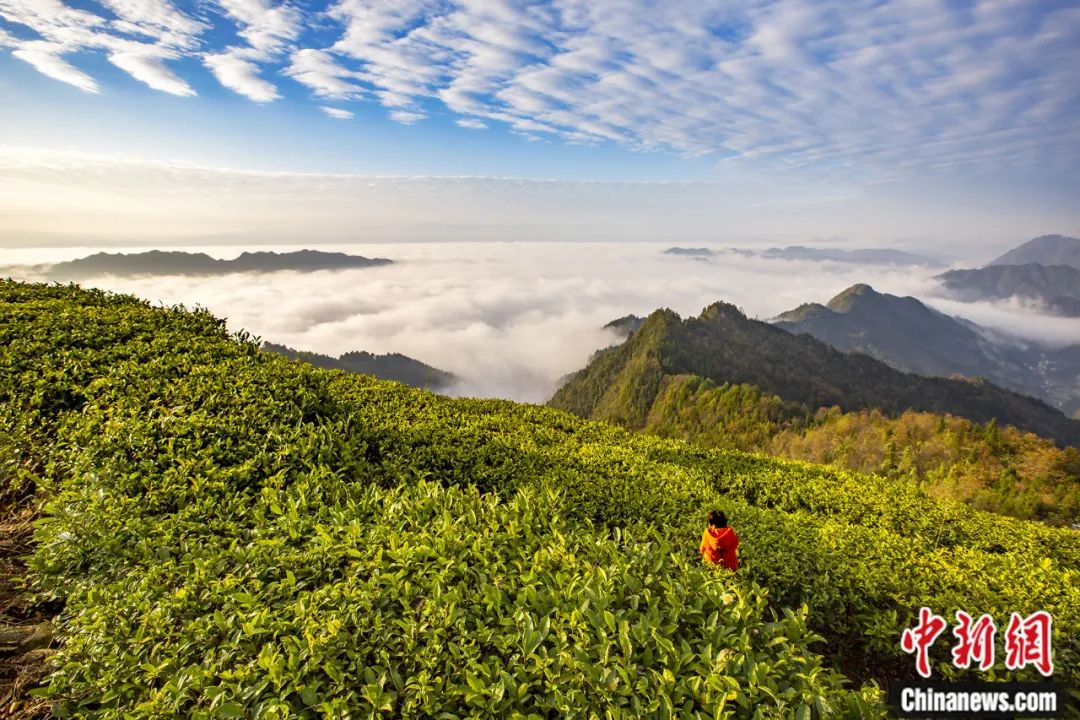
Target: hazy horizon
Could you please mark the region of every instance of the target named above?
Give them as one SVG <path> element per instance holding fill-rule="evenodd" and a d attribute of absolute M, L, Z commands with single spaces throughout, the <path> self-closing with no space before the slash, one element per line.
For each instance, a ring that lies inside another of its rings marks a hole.
<path fill-rule="evenodd" d="M 980 201 L 989 207 L 973 215 L 964 205 L 927 214 L 922 202 L 887 184 L 857 189 L 835 181 L 806 187 L 782 174 L 701 181 L 575 181 L 485 177 L 387 176 L 222 170 L 56 152 L 41 153 L 0 147 L 0 247 L 88 247 L 227 244 L 370 243 L 491 241 L 496 242 L 662 242 L 672 245 L 886 247 L 931 253 L 942 259 L 992 257 L 1033 237 L 1045 234 L 1080 235 L 1080 210 L 1047 214 L 1036 205 L 1023 209 L 988 195 Z"/>

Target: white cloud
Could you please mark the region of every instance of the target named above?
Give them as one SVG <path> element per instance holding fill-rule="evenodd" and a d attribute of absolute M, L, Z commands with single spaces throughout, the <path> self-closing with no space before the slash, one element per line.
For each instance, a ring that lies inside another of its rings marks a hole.
<path fill-rule="evenodd" d="M 238 34 L 246 40 L 253 49 L 262 53 L 271 54 L 284 50 L 289 43 L 298 37 L 303 27 L 303 16 L 299 8 L 288 2 L 277 4 L 264 0 L 216 0 L 217 4 L 239 25 Z"/>
<path fill-rule="evenodd" d="M 463 118 L 455 121 L 455 124 L 462 128 L 478 130 L 483 129 L 487 129 L 488 125 L 482 121 L 474 118 Z"/>
<path fill-rule="evenodd" d="M 412 124 L 421 120 L 425 119 L 426 115 L 420 112 L 404 110 L 396 110 L 389 113 L 390 118 L 402 124 Z"/>
<path fill-rule="evenodd" d="M 111 53 L 108 58 L 111 63 L 130 74 L 134 78 L 157 90 L 179 96 L 196 96 L 195 91 L 164 64 L 164 60 L 174 58 L 174 54 L 138 45 L 129 49 Z"/>
<path fill-rule="evenodd" d="M 231 48 L 225 52 L 205 55 L 202 60 L 222 85 L 256 102 L 269 102 L 280 98 L 277 88 L 273 84 L 259 76 L 259 65 L 245 57 L 245 49 Z"/>
<path fill-rule="evenodd" d="M 119 17 L 111 22 L 93 12 L 71 8 L 56 0 L 0 0 L 0 18 L 29 28 L 45 39 L 5 43 L 15 47 L 13 55 L 30 63 L 45 75 L 92 93 L 98 93 L 98 85 L 87 73 L 74 67 L 60 56 L 88 50 L 105 51 L 110 62 L 153 89 L 181 96 L 195 95 L 190 85 L 165 65 L 165 60 L 179 59 L 181 50 L 194 47 L 195 37 L 208 26 L 179 12 L 161 0 L 108 0 L 104 3 Z M 154 42 L 141 41 L 138 37 L 150 37 Z"/>
<path fill-rule="evenodd" d="M 326 106 L 320 106 L 320 109 L 331 118 L 345 120 L 354 118 L 354 113 L 348 110 L 344 109 Z"/>
<path fill-rule="evenodd" d="M 106 20 L 95 13 L 70 7 L 59 0 L 0 0 L 0 17 L 11 23 L 29 27 L 46 39 L 73 44 L 89 41 L 93 36 L 93 32 L 107 24 Z"/>
<path fill-rule="evenodd" d="M 102 4 L 114 12 L 119 18 L 111 24 L 119 31 L 126 34 L 153 38 L 157 43 L 167 47 L 192 48 L 197 44 L 196 38 L 210 26 L 179 11 L 165 0 L 101 0 Z"/>
<path fill-rule="evenodd" d="M 49 77 L 74 86 L 89 93 L 99 93 L 98 84 L 87 74 L 79 70 L 63 59 L 60 54 L 64 48 L 44 42 L 32 42 L 23 44 L 13 51 L 13 56 L 28 63 L 43 74 Z"/>
<path fill-rule="evenodd" d="M 328 52 L 312 49 L 302 49 L 291 54 L 290 63 L 284 74 L 312 89 L 317 96 L 328 98 L 360 98 L 364 93 L 363 89 L 355 82 L 356 74 L 340 66 Z"/>
<path fill-rule="evenodd" d="M 237 34 L 249 43 L 245 46 L 230 46 L 219 52 L 206 53 L 202 60 L 223 86 L 260 103 L 270 102 L 280 97 L 278 90 L 274 84 L 260 76 L 260 65 L 275 59 L 292 48 L 292 44 L 303 29 L 303 13 L 290 3 L 273 4 L 264 0 L 216 0 L 218 5 L 237 26 Z"/>
<path fill-rule="evenodd" d="M 1055 346 L 1080 345 L 1080 323 L 1077 319 L 1049 314 L 1035 302 L 1020 297 L 991 302 L 961 302 L 937 296 L 941 288 L 934 284 L 921 298 L 928 305 L 949 315 L 964 317 L 986 328 L 1002 331 L 1014 336 Z"/>

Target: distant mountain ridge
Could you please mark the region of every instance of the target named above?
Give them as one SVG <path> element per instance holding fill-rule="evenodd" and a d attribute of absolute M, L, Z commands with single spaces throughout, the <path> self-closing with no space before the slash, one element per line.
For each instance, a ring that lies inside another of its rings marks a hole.
<path fill-rule="evenodd" d="M 867 285 L 858 283 L 832 298 L 826 305 L 809 303 L 782 314 L 773 320 L 773 324 L 795 334 L 805 332 L 845 352 L 855 351 L 870 355 L 902 371 L 935 376 L 947 376 L 958 373 L 970 376 L 987 376 L 983 369 L 984 343 L 975 331 L 955 319 L 931 309 L 913 297 L 900 297 L 879 293 Z M 970 371 L 960 371 L 958 366 Z"/>
<path fill-rule="evenodd" d="M 328 355 L 296 350 L 287 346 L 265 342 L 261 349 L 305 362 L 318 367 L 372 375 L 381 379 L 398 381 L 413 387 L 437 391 L 450 386 L 459 379 L 453 374 L 436 368 L 404 355 L 396 353 L 381 355 L 360 351 L 347 352 L 336 358 Z"/>
<path fill-rule="evenodd" d="M 370 258 L 338 252 L 327 252 L 311 250 L 278 253 L 273 251 L 244 252 L 234 259 L 226 260 L 214 258 L 204 253 L 152 250 L 138 253 L 97 253 L 83 258 L 54 264 L 47 269 L 47 276 L 56 279 L 73 279 L 102 274 L 129 275 L 209 275 L 251 272 L 273 272 L 287 270 L 308 272 L 322 270 L 361 268 L 391 264 L 392 260 L 381 258 Z"/>
<path fill-rule="evenodd" d="M 942 266 L 941 262 L 930 257 L 893 249 L 884 248 L 880 249 L 870 248 L 849 249 L 831 248 L 814 248 L 802 246 L 789 246 L 784 248 L 771 248 L 760 253 L 762 257 L 817 261 L 833 261 L 863 264 L 909 265 Z"/>
<path fill-rule="evenodd" d="M 1009 251 L 992 261 L 987 265 L 1024 265 L 1032 263 L 1037 263 L 1043 265 L 1066 265 L 1076 269 L 1080 269 L 1080 239 L 1062 235 L 1044 235 L 1033 239 Z"/>
<path fill-rule="evenodd" d="M 714 302 L 695 318 L 683 319 L 670 310 L 656 310 L 622 346 L 597 356 L 557 391 L 549 404 L 585 417 L 609 420 L 633 427 L 641 427 L 664 384 L 675 376 L 690 375 L 721 383 L 750 385 L 808 409 L 837 406 L 845 411 L 876 408 L 892 417 L 908 410 L 953 414 L 982 424 L 994 419 L 1073 446 L 1080 444 L 1080 425 L 1044 402 L 1003 389 L 987 381 L 920 376 L 902 372 L 861 353 L 844 353 L 809 335 L 794 335 L 782 328 L 748 318 L 731 304 Z"/>
<path fill-rule="evenodd" d="M 714 255 L 714 251 L 704 247 L 698 248 L 693 248 L 671 247 L 664 251 L 665 254 L 698 257 L 708 257 Z"/>
<path fill-rule="evenodd" d="M 995 264 L 979 269 L 962 269 L 949 271 L 937 276 L 946 292 L 952 297 L 967 302 L 1021 297 L 1037 301 L 1052 313 L 1072 317 L 1080 317 L 1080 269 L 1067 265 L 1045 265 L 1037 263 L 1029 263 L 1021 265 Z"/>
<path fill-rule="evenodd" d="M 951 270 L 936 276 L 944 296 L 964 302 L 992 301 L 1017 298 L 1040 305 L 1046 313 L 1070 317 L 1080 317 L 1080 239 L 1061 235 L 1045 235 L 1030 240 L 998 257 L 983 268 Z"/>
<path fill-rule="evenodd" d="M 939 268 L 943 263 L 930 257 L 893 249 L 858 248 L 854 249 L 830 248 L 814 248 L 802 246 L 773 247 L 762 251 L 756 251 L 740 248 L 726 248 L 715 250 L 706 247 L 686 248 L 677 246 L 666 249 L 664 253 L 670 255 L 690 257 L 698 259 L 707 259 L 717 256 L 727 254 L 774 259 L 803 260 L 815 262 L 831 261 L 858 264 L 883 265 L 919 265 Z"/>
<path fill-rule="evenodd" d="M 773 324 L 793 333 L 806 333 L 842 351 L 866 353 L 899 370 L 930 376 L 946 377 L 959 374 L 969 377 L 983 377 L 1003 387 L 1043 399 L 1070 415 L 1080 408 L 1080 347 L 1056 349 L 1028 342 L 999 340 L 975 323 L 940 313 L 912 297 L 900 297 L 878 292 L 867 285 L 855 285 L 840 293 L 825 305 L 810 302 L 772 319 Z"/>

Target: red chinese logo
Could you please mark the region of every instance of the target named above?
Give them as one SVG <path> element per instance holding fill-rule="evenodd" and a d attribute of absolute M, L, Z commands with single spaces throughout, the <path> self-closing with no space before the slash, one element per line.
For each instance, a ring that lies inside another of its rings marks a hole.
<path fill-rule="evenodd" d="M 1006 667 L 1010 670 L 1019 670 L 1031 663 L 1043 676 L 1050 676 L 1053 672 L 1053 665 L 1051 653 L 1051 641 L 1052 619 L 1046 611 L 1038 611 L 1025 618 L 1013 612 L 1005 633 L 1006 649 Z"/>
<path fill-rule="evenodd" d="M 1031 665 L 1046 677 L 1053 674 L 1051 641 L 1052 635 L 1052 618 L 1046 611 L 1037 611 L 1025 618 L 1014 611 L 1004 634 L 1006 659 L 1005 663 L 1007 670 L 1018 671 Z M 958 641 L 951 651 L 953 666 L 966 670 L 976 663 L 980 670 L 987 671 L 995 664 L 995 639 L 998 628 L 990 614 L 983 614 L 976 620 L 968 613 L 961 610 L 956 612 L 957 623 L 951 633 Z M 920 609 L 917 626 L 903 630 L 900 646 L 904 652 L 916 655 L 916 670 L 924 679 L 931 676 L 929 650 L 947 627 L 946 619 L 935 614 L 926 606 Z"/>
<path fill-rule="evenodd" d="M 929 649 L 946 627 L 947 623 L 943 617 L 933 614 L 929 608 L 923 606 L 920 610 L 919 624 L 913 629 L 906 629 L 902 635 L 901 642 L 901 647 L 906 653 L 916 653 L 916 667 L 919 674 L 925 678 L 930 678 L 931 670 L 929 662 Z"/>
<path fill-rule="evenodd" d="M 973 624 L 971 615 L 963 611 L 957 611 L 956 616 L 959 623 L 953 630 L 953 635 L 958 638 L 958 644 L 952 649 L 953 663 L 958 668 L 969 668 L 973 661 L 977 662 L 980 669 L 984 671 L 989 669 L 994 665 L 995 655 L 994 639 L 997 629 L 993 619 L 985 613 Z"/>

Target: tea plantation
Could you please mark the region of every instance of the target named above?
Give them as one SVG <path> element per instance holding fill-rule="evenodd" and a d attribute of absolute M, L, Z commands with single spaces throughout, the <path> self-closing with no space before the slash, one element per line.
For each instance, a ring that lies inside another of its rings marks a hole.
<path fill-rule="evenodd" d="M 929 499 L 909 484 L 641 436 L 551 409 L 505 402 L 451 399 L 362 376 L 321 370 L 260 351 L 253 338 L 230 336 L 221 321 L 202 311 L 152 307 L 136 299 L 66 286 L 25 285 L 3 280 L 0 290 L 0 482 L 34 488 L 44 504 L 30 567 L 32 592 L 65 603 L 59 622 L 63 642 L 45 689 L 61 716 L 114 718 L 455 717 L 875 717 L 885 713 L 879 686 L 914 673 L 912 658 L 899 652 L 899 636 L 924 604 L 950 619 L 957 608 L 1005 619 L 1010 611 L 1053 613 L 1056 679 L 1080 686 L 1080 533 L 1000 517 Z M 724 508 L 740 533 L 742 568 L 735 574 L 701 568 L 696 549 L 706 509 Z M 944 637 L 933 654 L 937 677 L 954 677 Z"/>

